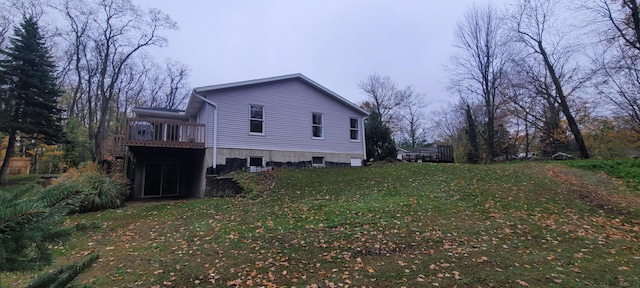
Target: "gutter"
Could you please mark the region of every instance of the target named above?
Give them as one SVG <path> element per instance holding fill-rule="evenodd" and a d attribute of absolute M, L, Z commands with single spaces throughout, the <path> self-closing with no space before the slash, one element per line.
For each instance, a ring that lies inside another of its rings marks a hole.
<path fill-rule="evenodd" d="M 184 119 L 186 116 L 185 111 L 177 112 L 161 111 L 145 109 L 144 108 L 140 109 L 139 107 L 133 107 L 135 108 L 131 108 L 131 112 L 133 112 L 137 115 L 148 116 L 165 118 L 180 119 Z"/>
<path fill-rule="evenodd" d="M 217 165 L 216 166 L 217 154 L 217 135 L 218 129 L 217 108 L 217 104 L 216 104 L 212 101 L 198 94 L 194 88 L 192 94 L 195 96 L 206 103 L 212 106 L 214 110 L 213 118 L 214 118 L 213 144 L 212 168 L 215 170 Z"/>

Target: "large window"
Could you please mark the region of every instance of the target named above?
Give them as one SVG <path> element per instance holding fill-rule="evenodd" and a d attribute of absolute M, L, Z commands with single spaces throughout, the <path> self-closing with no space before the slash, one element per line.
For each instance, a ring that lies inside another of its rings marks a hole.
<path fill-rule="evenodd" d="M 320 113 L 312 113 L 312 137 L 315 138 L 323 138 L 323 115 Z"/>
<path fill-rule="evenodd" d="M 258 134 L 263 135 L 264 133 L 264 108 L 263 106 L 255 105 L 250 105 L 250 116 L 249 118 L 250 126 L 249 130 L 250 134 Z"/>
<path fill-rule="evenodd" d="M 359 139 L 359 130 L 358 119 L 356 118 L 350 118 L 350 139 L 354 141 L 358 141 Z"/>

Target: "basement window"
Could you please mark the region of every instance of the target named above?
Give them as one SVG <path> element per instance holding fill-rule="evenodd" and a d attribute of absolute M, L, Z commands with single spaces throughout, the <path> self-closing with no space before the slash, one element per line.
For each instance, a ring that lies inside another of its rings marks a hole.
<path fill-rule="evenodd" d="M 312 165 L 315 166 L 320 166 L 324 165 L 324 157 L 312 157 Z"/>
<path fill-rule="evenodd" d="M 252 167 L 263 167 L 263 157 L 259 157 L 251 156 L 253 157 L 249 157 L 249 166 Z"/>

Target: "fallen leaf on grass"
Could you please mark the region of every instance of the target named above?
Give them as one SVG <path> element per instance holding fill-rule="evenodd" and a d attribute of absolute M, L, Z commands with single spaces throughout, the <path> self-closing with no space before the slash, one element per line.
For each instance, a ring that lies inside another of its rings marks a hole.
<path fill-rule="evenodd" d="M 528 287 L 529 287 L 529 284 L 527 282 L 520 280 L 516 280 L 517 283 L 523 286 Z"/>

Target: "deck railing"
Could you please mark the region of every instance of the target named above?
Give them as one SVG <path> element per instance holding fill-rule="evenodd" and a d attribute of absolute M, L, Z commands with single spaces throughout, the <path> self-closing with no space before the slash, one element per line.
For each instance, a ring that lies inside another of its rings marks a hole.
<path fill-rule="evenodd" d="M 103 147 L 105 147 L 105 150 L 107 154 L 113 157 L 119 158 L 124 156 L 125 146 L 125 139 L 124 135 L 113 135 L 110 140 L 106 141 Z"/>
<path fill-rule="evenodd" d="M 129 118 L 127 121 L 127 127 L 125 145 L 130 146 L 162 147 L 179 148 L 205 148 L 205 124 L 184 122 L 168 120 L 135 118 Z"/>

